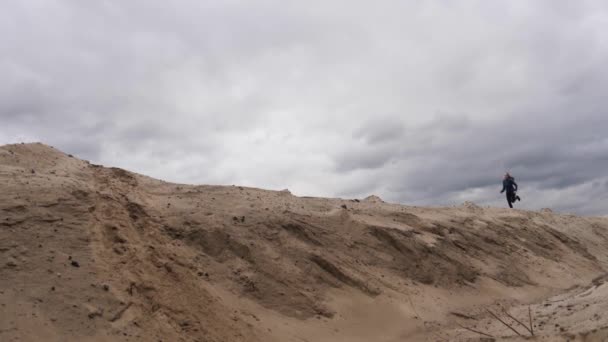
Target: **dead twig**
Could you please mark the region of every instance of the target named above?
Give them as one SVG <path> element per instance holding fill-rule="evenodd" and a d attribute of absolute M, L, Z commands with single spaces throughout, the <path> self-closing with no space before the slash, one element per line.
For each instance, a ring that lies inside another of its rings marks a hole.
<path fill-rule="evenodd" d="M 466 330 L 489 337 L 494 338 L 494 336 L 488 334 L 468 327 L 466 327 L 458 323 L 456 323 L 457 325 Z"/>
<path fill-rule="evenodd" d="M 486 309 L 491 315 L 504 325 L 506 326 L 513 331 L 519 336 L 522 336 L 519 332 L 510 325 L 502 320 L 498 316 L 488 309 Z"/>
<path fill-rule="evenodd" d="M 475 318 L 466 314 L 465 314 L 458 312 L 453 311 L 448 313 L 450 313 L 450 314 L 460 318 L 462 318 L 470 320 L 475 320 Z"/>
<path fill-rule="evenodd" d="M 530 306 L 528 306 L 529 319 L 530 329 L 531 335 L 534 336 L 533 323 L 531 312 Z"/>
<path fill-rule="evenodd" d="M 128 309 L 132 306 L 133 303 L 131 302 L 130 301 L 127 305 L 122 308 L 114 315 L 110 318 L 110 322 L 114 322 L 121 318 L 122 316 L 126 311 Z"/>
<path fill-rule="evenodd" d="M 531 333 L 532 337 L 533 335 L 532 330 L 530 330 L 530 328 L 517 319 L 511 315 L 504 309 L 503 310 L 504 314 L 505 314 L 513 320 L 522 326 Z"/>
<path fill-rule="evenodd" d="M 406 290 L 406 294 L 408 298 L 410 305 L 413 311 L 416 316 L 416 318 L 422 319 L 418 313 L 413 303 L 410 293 L 407 291 Z"/>

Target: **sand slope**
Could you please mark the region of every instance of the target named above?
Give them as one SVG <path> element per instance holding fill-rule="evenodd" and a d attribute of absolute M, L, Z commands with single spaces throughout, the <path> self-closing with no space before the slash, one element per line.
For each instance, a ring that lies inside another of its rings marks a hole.
<path fill-rule="evenodd" d="M 608 284 L 604 282 L 608 261 L 608 219 L 505 209 L 483 209 L 470 203 L 454 208 L 419 208 L 385 203 L 377 197 L 353 200 L 296 197 L 285 191 L 279 192 L 233 186 L 198 186 L 167 183 L 118 169 L 93 165 L 41 144 L 0 146 L 0 341 L 418 341 L 517 340 L 531 334 L 505 314 L 527 323 L 529 307 L 536 339 L 546 341 L 566 340 L 597 341 L 608 339 Z M 513 327 L 513 331 L 492 316 L 492 312 Z"/>

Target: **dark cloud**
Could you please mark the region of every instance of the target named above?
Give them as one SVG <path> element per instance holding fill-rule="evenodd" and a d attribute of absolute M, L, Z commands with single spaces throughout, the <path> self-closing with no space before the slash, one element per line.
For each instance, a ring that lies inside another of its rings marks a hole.
<path fill-rule="evenodd" d="M 386 117 L 388 118 L 377 118 L 363 123 L 355 133 L 353 136 L 356 139 L 363 139 L 367 144 L 372 145 L 389 142 L 402 137 L 405 132 L 404 124 L 397 118 Z"/>
<path fill-rule="evenodd" d="M 355 145 L 348 147 L 336 156 L 337 172 L 345 172 L 363 169 L 377 169 L 382 167 L 398 154 L 396 152 L 393 146 L 359 146 Z"/>
<path fill-rule="evenodd" d="M 387 1 L 373 6 L 345 1 L 288 3 L 273 0 L 204 2 L 189 0 L 174 4 L 158 1 L 50 2 L 28 0 L 6 2 L 0 15 L 0 75 L 0 142 L 42 141 L 95 162 L 119 166 L 177 182 L 240 184 L 277 189 L 290 188 L 295 194 L 326 196 L 364 196 L 374 192 L 392 201 L 429 205 L 450 205 L 470 199 L 484 205 L 504 205 L 499 186 L 503 172 L 511 170 L 522 187 L 526 209 L 549 207 L 586 214 L 608 214 L 605 171 L 608 167 L 607 108 L 608 6 L 601 1 L 473 2 L 462 3 L 439 1 L 415 2 Z"/>

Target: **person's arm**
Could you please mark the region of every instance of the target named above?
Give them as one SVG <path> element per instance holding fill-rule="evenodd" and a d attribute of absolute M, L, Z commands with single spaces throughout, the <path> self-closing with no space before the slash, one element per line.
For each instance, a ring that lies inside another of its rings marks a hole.
<path fill-rule="evenodd" d="M 504 181 L 503 182 L 503 187 L 501 191 L 499 192 L 502 193 L 505 191 L 506 187 L 506 185 Z"/>
<path fill-rule="evenodd" d="M 515 191 L 519 190 L 518 189 L 518 186 L 516 182 L 514 180 L 513 183 L 515 187 Z"/>

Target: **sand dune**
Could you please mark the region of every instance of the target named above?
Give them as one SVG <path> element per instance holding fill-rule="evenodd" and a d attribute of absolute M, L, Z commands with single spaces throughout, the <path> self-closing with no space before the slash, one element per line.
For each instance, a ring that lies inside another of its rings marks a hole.
<path fill-rule="evenodd" d="M 93 165 L 39 143 L 0 146 L 0 341 L 352 341 L 356 342 L 517 340 L 530 338 L 530 320 L 536 341 L 602 341 L 608 339 L 608 283 L 605 277 L 608 264 L 608 219 L 481 207 L 469 203 L 453 208 L 420 208 L 387 203 L 376 197 L 358 200 L 295 197 L 287 191 L 272 191 L 234 186 L 199 186 L 167 183 L 120 169 Z"/>

